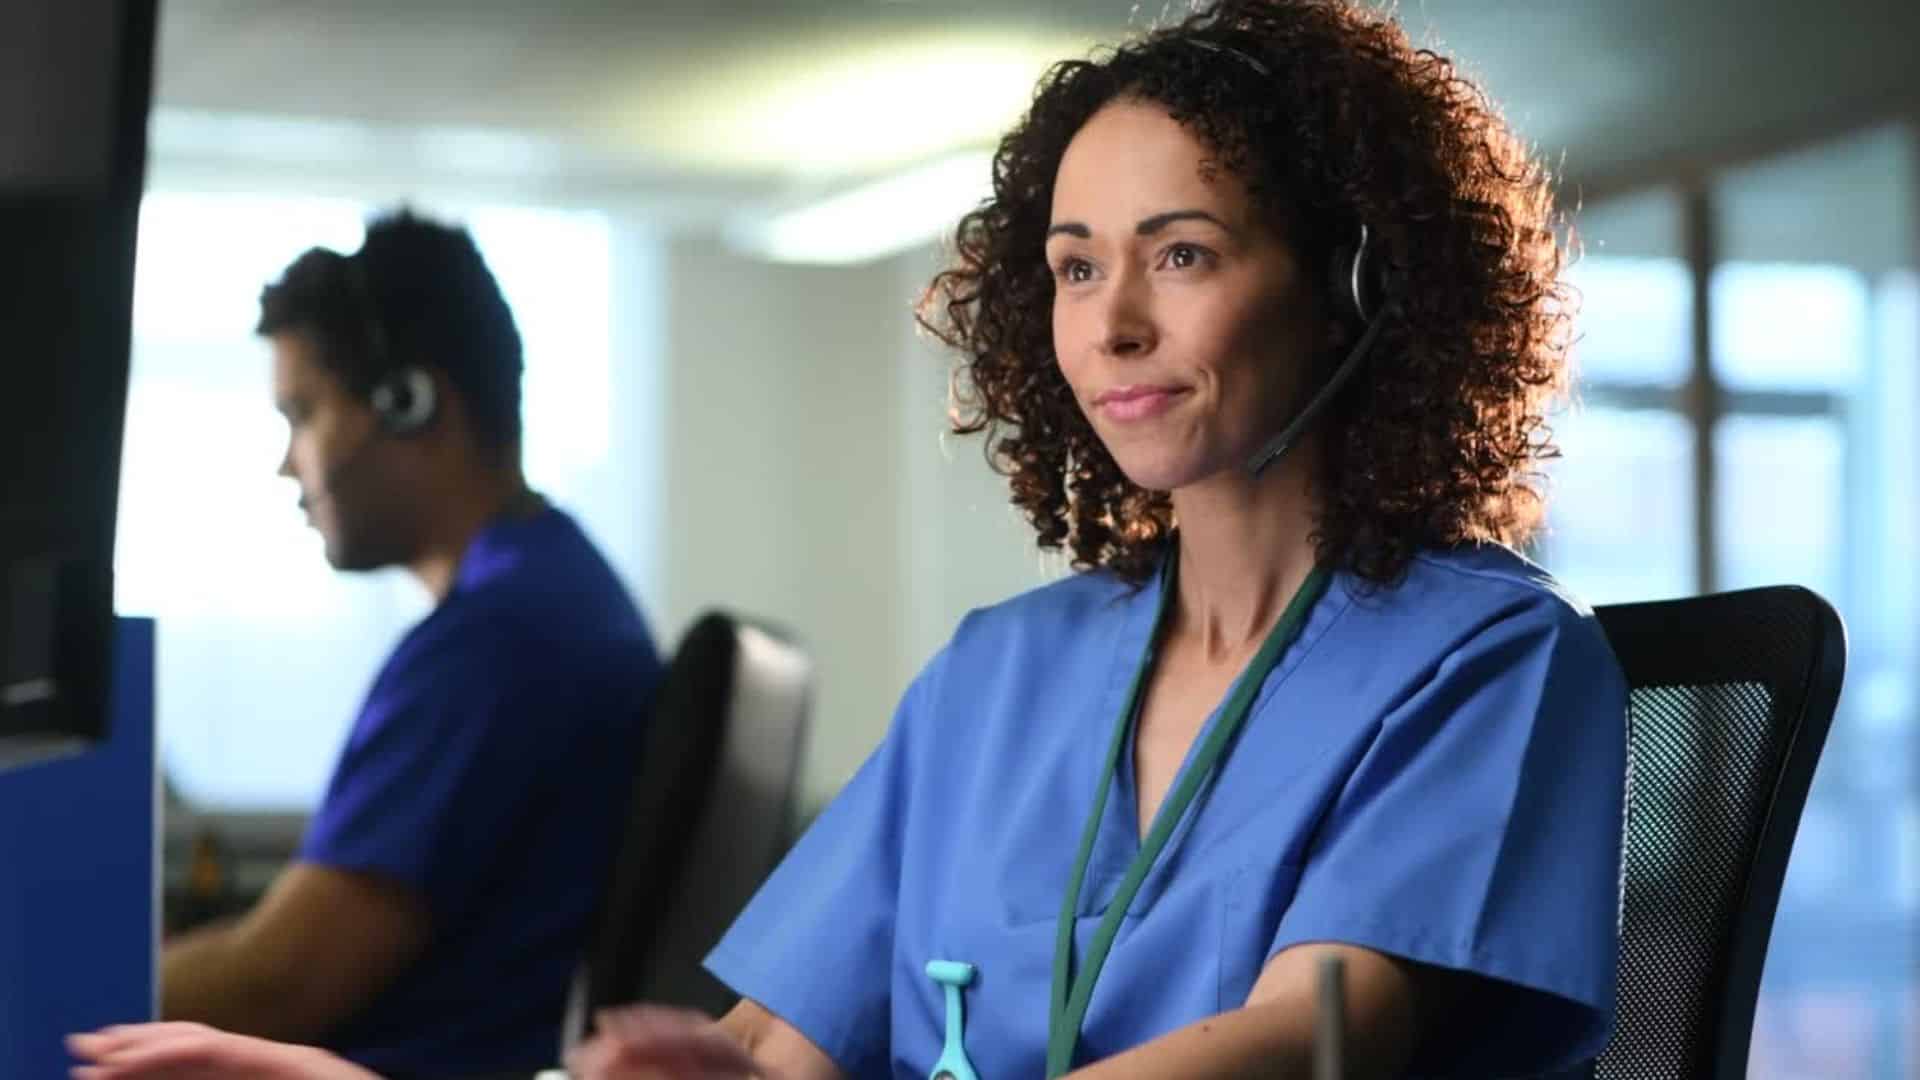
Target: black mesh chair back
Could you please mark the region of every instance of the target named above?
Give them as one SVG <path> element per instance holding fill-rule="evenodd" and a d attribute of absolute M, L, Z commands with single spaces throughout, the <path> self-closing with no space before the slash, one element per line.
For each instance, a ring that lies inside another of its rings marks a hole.
<path fill-rule="evenodd" d="M 1595 612 L 1630 682 L 1629 762 L 1617 1029 L 1591 1074 L 1602 1080 L 1743 1078 L 1763 964 L 1791 844 L 1838 700 L 1845 666 L 1845 633 L 1836 612 L 1818 595 L 1799 587 L 1774 587 L 1677 600 L 1602 607 Z"/>

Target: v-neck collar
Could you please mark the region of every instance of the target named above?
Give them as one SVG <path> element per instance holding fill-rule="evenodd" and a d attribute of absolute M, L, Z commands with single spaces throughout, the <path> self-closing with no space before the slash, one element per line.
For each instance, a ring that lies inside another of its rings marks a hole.
<path fill-rule="evenodd" d="M 1129 690 L 1151 646 L 1165 585 L 1164 560 L 1177 558 L 1177 547 L 1169 545 L 1160 570 L 1120 600 L 1125 606 L 1112 645 L 1108 676 L 1097 710 L 1088 720 L 1084 772 L 1093 779 L 1084 790 L 1088 804 L 1096 793 L 1095 785 L 1103 781 L 1099 749 L 1110 737 L 1113 723 L 1127 706 Z M 1089 862 L 1078 911 L 1080 917 L 1105 910 L 1143 841 L 1138 815 L 1135 743 L 1138 727 L 1136 718 L 1130 723 Z M 1326 591 L 1309 612 L 1299 636 L 1267 677 L 1254 702 L 1247 721 L 1252 724 L 1352 597 L 1343 573 L 1335 571 Z M 1176 788 L 1192 766 L 1196 752 L 1220 721 L 1223 707 L 1247 672 L 1243 669 L 1227 687 L 1188 746 L 1168 788 Z M 1208 796 L 1204 788 L 1178 824 L 1169 841 L 1169 852 L 1177 850 L 1193 827 Z M 1157 894 L 1167 866 L 1176 860 L 1164 856 L 1144 883 L 1134 905 L 1141 909 Z"/>

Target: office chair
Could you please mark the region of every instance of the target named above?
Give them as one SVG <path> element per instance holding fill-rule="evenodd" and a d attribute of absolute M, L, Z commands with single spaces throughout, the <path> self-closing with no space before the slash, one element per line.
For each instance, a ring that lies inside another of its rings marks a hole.
<path fill-rule="evenodd" d="M 639 1000 L 697 1008 L 717 1015 L 731 1005 L 732 994 L 701 967 L 701 961 L 784 853 L 791 837 L 800 760 L 806 737 L 813 669 L 805 653 L 774 630 L 718 613 L 700 617 L 683 637 L 658 690 L 605 902 L 576 979 L 562 1035 L 563 1053 L 590 1032 L 595 1009 Z"/>
<path fill-rule="evenodd" d="M 1629 766 L 1617 1023 L 1612 1039 L 1588 1074 L 1600 1080 L 1744 1078 L 1763 964 L 1792 841 L 1841 691 L 1846 649 L 1843 625 L 1833 608 L 1811 590 L 1775 587 L 1667 601 L 1600 607 L 1595 613 L 1629 679 Z"/>

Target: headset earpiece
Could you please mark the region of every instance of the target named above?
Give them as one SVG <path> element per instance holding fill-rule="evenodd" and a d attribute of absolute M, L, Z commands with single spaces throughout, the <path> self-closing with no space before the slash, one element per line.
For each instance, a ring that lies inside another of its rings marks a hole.
<path fill-rule="evenodd" d="M 437 411 L 437 393 L 431 374 L 418 366 L 407 366 L 381 378 L 370 391 L 369 400 L 383 428 L 390 434 L 398 436 L 410 435 L 425 429 L 433 420 Z"/>
<path fill-rule="evenodd" d="M 1341 245 L 1335 249 L 1332 261 L 1329 293 L 1341 317 L 1363 325 L 1370 323 L 1381 307 L 1384 299 L 1384 289 L 1375 265 L 1371 232 L 1367 225 L 1358 225 L 1357 241 L 1353 246 Z"/>

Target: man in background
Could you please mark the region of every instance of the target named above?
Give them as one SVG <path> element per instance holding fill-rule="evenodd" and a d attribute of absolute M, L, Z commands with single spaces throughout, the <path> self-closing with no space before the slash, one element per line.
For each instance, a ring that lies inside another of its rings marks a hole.
<path fill-rule="evenodd" d="M 358 253 L 309 250 L 263 291 L 258 330 L 272 345 L 274 398 L 291 431 L 281 473 L 298 481 L 302 504 L 332 566 L 349 572 L 403 566 L 430 592 L 436 607 L 399 642 L 370 688 L 300 851 L 248 914 L 170 942 L 162 959 L 162 1014 L 256 1035 L 315 1043 L 388 1075 L 536 1068 L 554 1061 L 571 970 L 582 950 L 610 864 L 645 711 L 661 669 L 647 626 L 610 567 L 572 519 L 528 488 L 520 466 L 521 343 L 510 310 L 468 233 L 402 212 L 373 221 Z"/>

